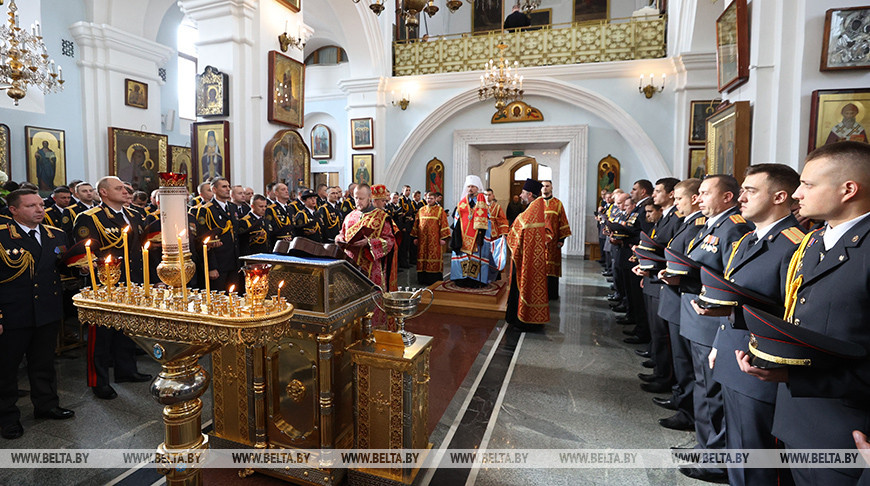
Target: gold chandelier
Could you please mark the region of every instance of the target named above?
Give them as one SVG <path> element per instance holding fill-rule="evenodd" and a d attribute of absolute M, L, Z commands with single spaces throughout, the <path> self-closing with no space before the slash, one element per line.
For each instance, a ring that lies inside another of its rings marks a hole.
<path fill-rule="evenodd" d="M 63 91 L 63 81 L 62 68 L 56 66 L 55 62 L 49 58 L 41 33 L 41 28 L 38 22 L 32 25 L 29 33 L 20 27 L 15 0 L 9 0 L 8 25 L 0 25 L 0 90 L 4 89 L 17 107 L 19 100 L 25 97 L 28 86 L 32 85 L 46 93 Z"/>
<path fill-rule="evenodd" d="M 480 77 L 479 100 L 484 101 L 492 97 L 496 100 L 496 108 L 500 110 L 513 101 L 522 100 L 523 92 L 523 76 L 518 74 L 519 66 L 518 60 L 512 64 L 504 59 L 504 51 L 508 46 L 501 41 L 497 46 L 500 50 L 498 64 L 492 59 L 484 65 L 484 73 Z"/>

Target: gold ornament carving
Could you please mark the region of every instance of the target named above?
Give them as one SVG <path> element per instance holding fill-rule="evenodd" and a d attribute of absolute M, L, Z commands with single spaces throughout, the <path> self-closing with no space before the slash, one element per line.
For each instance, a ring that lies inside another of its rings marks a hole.
<path fill-rule="evenodd" d="M 286 386 L 286 391 L 288 395 L 293 401 L 297 403 L 301 403 L 305 396 L 306 388 L 300 380 L 294 379 Z"/>

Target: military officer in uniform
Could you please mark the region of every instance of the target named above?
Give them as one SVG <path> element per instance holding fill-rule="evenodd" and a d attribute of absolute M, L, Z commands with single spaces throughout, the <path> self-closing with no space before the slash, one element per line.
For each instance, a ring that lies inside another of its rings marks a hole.
<path fill-rule="evenodd" d="M 662 287 L 659 297 L 658 317 L 667 322 L 674 381 L 672 388 L 672 396 L 668 398 L 653 397 L 653 402 L 657 405 L 675 412 L 672 416 L 658 420 L 661 426 L 676 430 L 694 430 L 694 373 L 691 354 L 691 342 L 680 334 L 680 318 L 681 296 L 678 278 L 666 278 L 664 269 L 657 275 L 666 285 Z M 674 204 L 679 214 L 683 216 L 683 222 L 669 242 L 666 248 L 684 254 L 688 244 L 705 225 L 706 218 L 699 209 L 698 191 L 701 183 L 699 179 L 692 178 L 682 181 L 674 186 Z M 645 383 L 640 386 L 646 391 L 658 392 Z"/>
<path fill-rule="evenodd" d="M 789 266 L 785 286 L 785 319 L 795 325 L 838 339 L 857 344 L 870 352 L 870 332 L 867 327 L 870 317 L 870 211 L 870 144 L 846 141 L 824 146 L 808 154 L 801 177 L 801 183 L 794 195 L 800 205 L 800 216 L 826 222 L 826 227 L 808 234 L 802 239 Z M 779 368 L 763 369 L 752 366 L 748 352 L 736 351 L 741 370 L 765 381 L 778 383 L 772 434 L 782 441 L 787 449 L 850 449 L 854 447 L 852 431 L 865 431 L 870 419 L 870 358 L 842 362 L 829 368 L 788 365 Z M 862 469 L 791 468 L 796 485 L 857 484 Z"/>
<path fill-rule="evenodd" d="M 258 194 L 253 196 L 251 204 L 251 211 L 245 216 L 239 220 L 240 246 L 240 255 L 243 256 L 260 253 L 267 253 L 271 252 L 273 247 L 272 228 L 271 220 L 265 218 L 267 203 L 267 199 L 263 196 Z"/>
<path fill-rule="evenodd" d="M 274 202 L 267 206 L 265 218 L 270 221 L 273 229 L 273 235 L 275 239 L 288 239 L 293 237 L 293 217 L 295 214 L 295 210 L 289 206 L 290 193 L 285 183 L 277 183 L 273 187 Z"/>
<path fill-rule="evenodd" d="M 342 214 L 343 219 L 351 212 L 356 209 L 354 193 L 356 186 L 355 182 L 348 185 L 347 191 L 344 195 L 343 201 L 340 206 Z"/>
<path fill-rule="evenodd" d="M 94 207 L 97 203 L 95 199 L 96 194 L 92 185 L 87 182 L 81 182 L 76 185 L 74 191 L 77 201 L 76 203 L 66 208 L 69 212 L 69 215 L 73 224 L 74 224 L 77 216 L 85 211 Z"/>
<path fill-rule="evenodd" d="M 71 242 L 73 222 L 69 212 L 66 208 L 70 205 L 71 199 L 71 192 L 69 188 L 65 186 L 59 186 L 53 190 L 51 198 L 52 204 L 45 209 L 44 224 L 61 228 L 67 236 Z"/>
<path fill-rule="evenodd" d="M 326 203 L 319 207 L 317 211 L 317 215 L 321 225 L 321 229 L 324 242 L 333 243 L 341 229 L 343 220 L 343 215 L 340 209 L 338 202 L 341 192 L 338 187 L 332 187 L 327 189 L 327 196 Z"/>
<path fill-rule="evenodd" d="M 791 195 L 800 183 L 799 174 L 784 164 L 759 164 L 748 167 L 739 200 L 741 215 L 756 225 L 756 229 L 741 238 L 729 257 L 724 273 L 724 279 L 765 296 L 780 304 L 784 302 L 784 285 L 789 262 L 804 234 L 791 212 L 792 200 Z M 731 358 L 737 350 L 744 351 L 748 349 L 750 337 L 748 331 L 723 323 L 719 327 L 709 359 L 713 372 L 713 379 L 722 385 L 725 411 L 727 449 L 775 449 L 777 445 L 772 433 L 776 384 L 762 382 L 740 371 L 737 361 Z M 757 468 L 728 468 L 729 483 L 733 485 L 783 484 L 775 469 Z M 711 310 L 700 308 L 697 302 L 692 302 L 694 309 L 700 315 L 733 315 L 732 320 L 742 320 L 743 309 L 728 307 Z"/>
<path fill-rule="evenodd" d="M 19 408 L 15 405 L 18 398 L 18 367 L 26 355 L 31 398 L 35 418 L 66 419 L 73 417 L 75 412 L 60 407 L 57 392 L 57 378 L 54 366 L 54 350 L 63 314 L 62 289 L 58 267 L 61 255 L 67 248 L 67 237 L 60 228 L 39 224 L 43 219 L 43 202 L 36 190 L 20 189 L 9 194 L 6 199 L 12 218 L 0 221 L 0 340 L 0 424 L 3 439 L 15 439 L 23 435 Z"/>
<path fill-rule="evenodd" d="M 697 299 L 700 292 L 700 283 L 680 282 L 685 289 L 681 297 L 680 334 L 691 342 L 692 363 L 695 377 L 694 393 L 695 422 L 697 447 L 704 449 L 723 449 L 725 445 L 725 426 L 721 386 L 713 380 L 708 360 L 717 331 L 722 323 L 728 324 L 723 318 L 698 315 L 690 303 Z M 731 253 L 732 245 L 755 226 L 745 220 L 739 213 L 738 199 L 740 187 L 735 178 L 729 175 L 713 175 L 703 179 L 699 190 L 701 211 L 707 218 L 705 227 L 693 239 L 686 249 L 689 258 L 721 274 Z M 695 479 L 712 480 L 722 480 L 728 476 L 721 468 L 704 468 L 692 466 L 679 468 L 682 473 Z"/>
<path fill-rule="evenodd" d="M 143 222 L 139 213 L 123 206 L 127 199 L 126 189 L 119 178 L 112 176 L 101 178 L 97 185 L 97 190 L 102 203 L 80 214 L 75 220 L 74 231 L 77 241 L 91 239 L 95 258 L 105 258 L 109 255 L 117 259 L 123 258 L 123 231 L 129 225 L 128 244 L 130 263 L 131 282 L 142 283 L 142 264 L 141 241 L 143 230 Z M 109 365 L 113 362 L 116 383 L 150 381 L 151 375 L 138 373 L 135 358 L 136 345 L 119 330 L 100 326 L 91 326 L 88 335 L 88 384 L 97 397 L 103 399 L 114 399 L 118 395 L 109 384 Z M 122 266 L 121 281 L 125 279 Z"/>
<path fill-rule="evenodd" d="M 211 190 L 214 196 L 210 201 L 190 210 L 196 221 L 196 238 L 201 246 L 206 237 L 210 238 L 208 243 L 209 275 L 204 277 L 210 279 L 211 289 L 218 290 L 227 290 L 230 285 L 235 285 L 238 289 L 239 253 L 239 247 L 237 233 L 239 227 L 236 207 L 230 200 L 230 185 L 227 179 L 222 177 L 216 177 L 211 184 Z"/>
<path fill-rule="evenodd" d="M 650 357 L 654 365 L 653 372 L 648 375 L 640 375 L 642 380 L 652 384 L 648 388 L 661 388 L 662 392 L 670 390 L 673 383 L 673 374 L 667 322 L 658 316 L 659 298 L 663 284 L 655 275 L 651 275 L 647 272 L 635 272 L 643 277 L 642 284 L 642 292 L 647 319 L 649 325 L 651 342 L 649 347 Z M 683 219 L 678 213 L 674 204 L 674 195 L 675 187 L 679 180 L 674 178 L 664 178 L 656 181 L 652 196 L 652 203 L 661 207 L 662 217 L 655 224 L 649 235 L 653 241 L 664 247 L 668 244 L 682 223 Z"/>
<path fill-rule="evenodd" d="M 297 237 L 303 237 L 319 243 L 323 241 L 320 222 L 316 212 L 317 199 L 317 195 L 314 191 L 306 190 L 300 194 L 300 199 L 304 205 L 302 209 L 295 214 L 294 219 L 294 235 Z"/>

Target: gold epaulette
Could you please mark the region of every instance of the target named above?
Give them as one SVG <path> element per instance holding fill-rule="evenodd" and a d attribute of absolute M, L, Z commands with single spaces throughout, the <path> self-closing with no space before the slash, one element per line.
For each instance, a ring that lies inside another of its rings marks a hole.
<path fill-rule="evenodd" d="M 694 223 L 696 226 L 701 225 L 705 225 L 706 223 L 706 217 L 700 217 L 696 219 Z"/>
<path fill-rule="evenodd" d="M 49 229 L 60 231 L 62 232 L 63 231 L 62 229 L 55 226 L 44 224 L 43 225 L 43 226 Z"/>
<path fill-rule="evenodd" d="M 737 214 L 729 216 L 731 217 L 728 218 L 733 222 L 737 224 L 741 224 L 746 223 L 746 221 L 741 215 Z"/>
<path fill-rule="evenodd" d="M 802 240 L 806 234 L 798 227 L 794 226 L 785 229 L 780 232 L 784 236 L 795 245 L 799 244 Z"/>
<path fill-rule="evenodd" d="M 6 230 L 8 228 L 8 224 L 0 224 L 0 230 Z"/>
<path fill-rule="evenodd" d="M 97 213 L 103 209 L 99 206 L 95 206 L 79 214 L 93 215 Z"/>

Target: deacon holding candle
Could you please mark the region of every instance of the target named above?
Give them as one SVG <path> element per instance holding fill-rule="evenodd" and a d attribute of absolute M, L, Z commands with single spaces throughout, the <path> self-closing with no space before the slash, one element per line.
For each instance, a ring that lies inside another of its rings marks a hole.
<path fill-rule="evenodd" d="M 92 239 L 90 247 L 93 258 L 103 258 L 112 255 L 113 259 L 125 257 L 124 276 L 125 281 L 141 283 L 143 279 L 143 258 L 141 242 L 143 230 L 143 222 L 141 214 L 126 207 L 127 193 L 121 180 L 113 176 L 108 176 L 99 180 L 95 187 L 103 203 L 79 214 L 76 219 L 73 232 L 77 241 Z M 102 326 L 90 326 L 89 331 L 88 363 L 87 370 L 88 384 L 97 398 L 112 399 L 118 396 L 110 384 L 109 365 L 114 363 L 115 383 L 149 381 L 153 377 L 138 372 L 135 359 L 135 344 L 120 331 Z M 126 234 L 128 241 L 125 254 L 124 236 L 126 227 L 130 227 Z"/>

